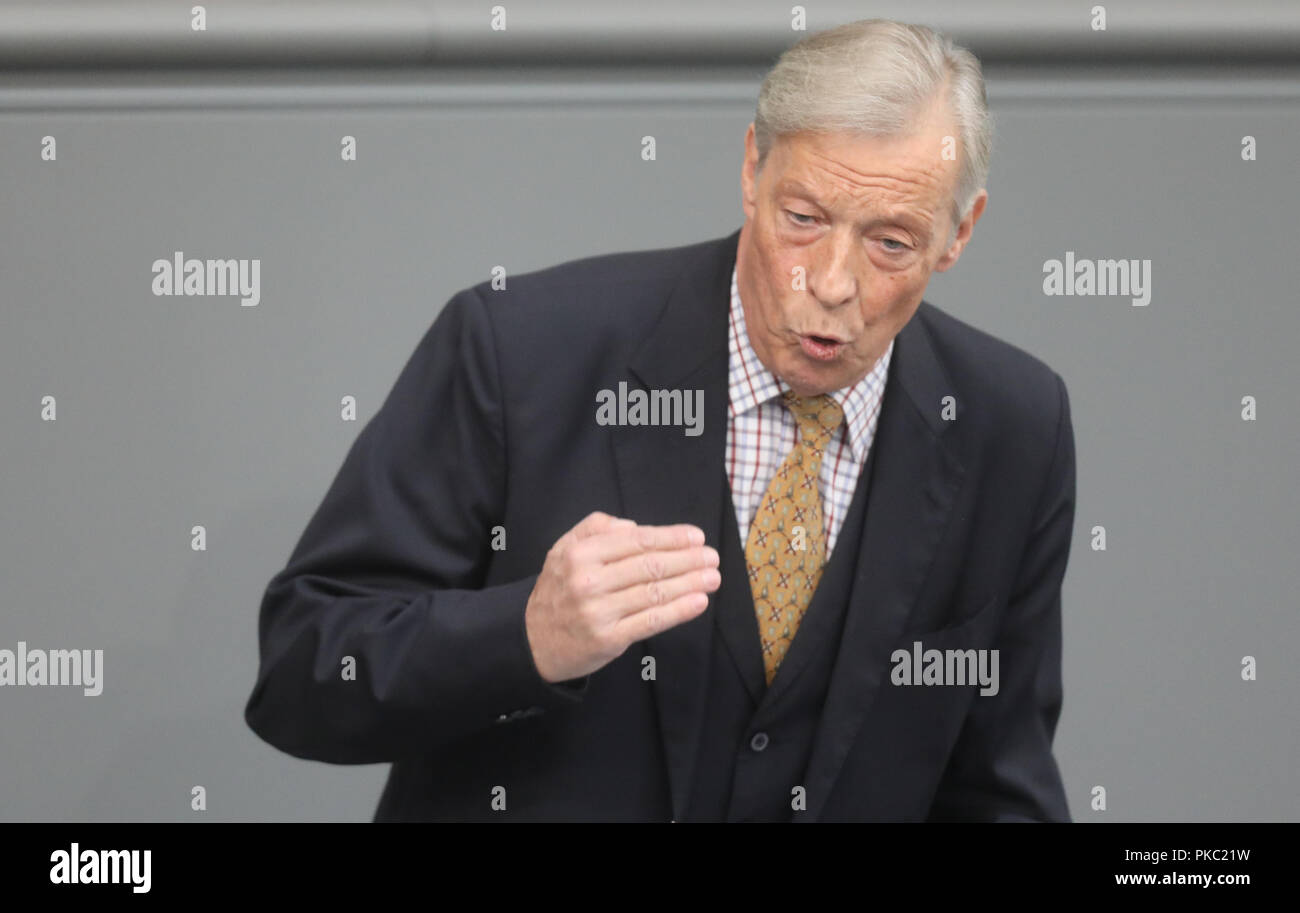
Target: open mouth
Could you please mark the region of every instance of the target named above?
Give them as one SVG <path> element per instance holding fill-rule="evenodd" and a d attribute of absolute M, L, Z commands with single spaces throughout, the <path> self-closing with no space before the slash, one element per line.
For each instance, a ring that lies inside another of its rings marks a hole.
<path fill-rule="evenodd" d="M 815 359 L 822 361 L 829 361 L 834 359 L 845 344 L 834 338 L 814 335 L 800 335 L 800 341 L 801 347 L 806 354 Z"/>

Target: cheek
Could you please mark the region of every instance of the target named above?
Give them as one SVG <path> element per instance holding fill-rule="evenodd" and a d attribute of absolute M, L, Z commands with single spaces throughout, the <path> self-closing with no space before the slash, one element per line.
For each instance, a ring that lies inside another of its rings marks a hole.
<path fill-rule="evenodd" d="M 808 262 L 806 253 L 798 250 L 789 250 L 779 247 L 769 253 L 765 271 L 773 294 L 783 301 L 802 294 L 807 288 L 808 283 L 807 278 Z"/>
<path fill-rule="evenodd" d="M 867 337 L 863 339 L 862 355 L 875 350 L 881 341 L 881 334 L 889 335 L 898 331 L 910 316 L 918 299 L 922 296 L 926 285 L 925 273 L 910 271 L 875 274 L 869 293 L 862 300 L 861 322 L 869 331 Z"/>
<path fill-rule="evenodd" d="M 926 285 L 927 277 L 924 270 L 919 268 L 890 273 L 880 273 L 875 286 L 874 305 L 878 313 L 887 313 L 910 307 L 912 300 L 922 294 Z"/>

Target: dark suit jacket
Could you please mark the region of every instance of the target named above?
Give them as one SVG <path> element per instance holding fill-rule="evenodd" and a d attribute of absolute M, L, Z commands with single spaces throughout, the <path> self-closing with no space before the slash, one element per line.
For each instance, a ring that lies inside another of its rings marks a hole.
<path fill-rule="evenodd" d="M 712 625 L 709 613 L 660 635 L 578 683 L 549 684 L 535 671 L 524 628 L 524 606 L 548 550 L 559 536 L 594 509 L 648 523 L 694 522 L 716 546 L 727 401 L 727 311 L 738 233 L 678 248 L 593 257 L 510 278 L 504 291 L 483 283 L 454 295 L 416 347 L 381 408 L 362 430 L 286 565 L 268 584 L 260 609 L 261 669 L 246 708 L 247 723 L 267 742 L 296 757 L 346 764 L 393 762 L 375 819 L 684 819 L 698 743 Z M 923 302 L 896 340 L 873 449 L 875 468 L 856 564 L 866 596 L 847 606 L 838 655 L 806 769 L 807 808 L 797 820 L 1068 820 L 1067 804 L 1051 745 L 1061 705 L 1061 593 L 1074 517 L 1075 461 L 1069 402 L 1062 378 L 1038 359 Z M 668 427 L 632 434 L 596 423 L 597 392 L 622 382 L 651 389 L 704 390 L 703 435 Z M 999 692 L 981 697 L 976 687 L 891 685 L 891 654 L 920 640 L 926 649 L 999 649 Z M 655 655 L 662 671 L 650 684 L 635 675 L 642 651 Z M 506 786 L 506 810 L 491 807 L 497 786 Z M 942 414 L 950 396 L 956 419 Z"/>

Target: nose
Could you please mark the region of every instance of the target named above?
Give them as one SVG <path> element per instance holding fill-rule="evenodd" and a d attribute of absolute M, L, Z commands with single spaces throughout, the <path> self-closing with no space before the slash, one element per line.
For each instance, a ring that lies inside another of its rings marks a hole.
<path fill-rule="evenodd" d="M 817 244 L 808 276 L 808 289 L 824 308 L 837 309 L 855 301 L 857 281 L 852 269 L 852 248 L 853 240 L 848 231 L 841 230 L 828 233 Z"/>

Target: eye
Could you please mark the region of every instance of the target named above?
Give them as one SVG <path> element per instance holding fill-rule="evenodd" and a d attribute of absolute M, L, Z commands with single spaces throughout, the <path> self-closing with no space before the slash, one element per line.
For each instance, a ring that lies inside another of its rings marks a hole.
<path fill-rule="evenodd" d="M 816 217 L 789 210 L 784 210 L 787 214 L 797 225 L 806 226 L 813 224 Z M 808 221 L 799 221 L 805 219 Z"/>
<path fill-rule="evenodd" d="M 899 245 L 895 247 L 886 246 L 886 250 L 890 252 L 900 252 L 908 249 L 908 246 L 904 243 L 891 238 L 883 238 L 880 243 L 887 245 Z"/>

